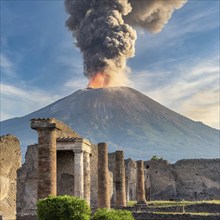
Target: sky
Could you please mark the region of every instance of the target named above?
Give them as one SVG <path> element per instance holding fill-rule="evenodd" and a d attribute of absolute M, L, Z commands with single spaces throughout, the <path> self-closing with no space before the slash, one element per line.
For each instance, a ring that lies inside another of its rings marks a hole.
<path fill-rule="evenodd" d="M 131 58 L 127 63 L 130 70 L 129 77 L 130 81 L 129 85 L 163 105 L 193 120 L 202 122 L 214 128 L 219 129 L 219 109 L 220 103 L 219 89 L 220 79 L 219 68 L 220 64 L 219 31 L 220 0 L 190 0 L 180 9 L 175 11 L 172 17 L 160 33 L 154 34 L 138 29 L 137 36 L 135 57 Z M 65 21 L 68 16 L 65 10 L 63 0 L 0 0 L 0 19 L 1 25 L 0 34 L 1 46 L 0 50 L 1 86 L 1 121 L 15 117 L 20 117 L 46 106 L 51 103 L 80 89 L 86 88 L 88 81 L 83 74 L 83 63 L 80 51 L 74 46 L 75 41 L 71 34 L 65 26 Z"/>

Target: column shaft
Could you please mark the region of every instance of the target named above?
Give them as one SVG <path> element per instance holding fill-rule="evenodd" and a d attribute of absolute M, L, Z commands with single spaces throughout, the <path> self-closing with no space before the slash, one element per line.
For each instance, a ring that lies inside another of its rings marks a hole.
<path fill-rule="evenodd" d="M 116 207 L 125 207 L 126 205 L 126 196 L 125 179 L 125 171 L 124 158 L 123 151 L 116 151 L 115 156 L 115 166 L 114 179 L 116 190 Z"/>
<path fill-rule="evenodd" d="M 90 178 L 91 180 L 90 174 L 91 176 L 90 171 L 90 154 L 86 152 L 84 154 L 84 198 L 90 206 Z"/>
<path fill-rule="evenodd" d="M 109 186 L 109 182 L 108 163 L 108 147 L 106 143 L 99 143 L 98 146 L 98 208 L 106 208 L 110 209 L 110 199 Z"/>
<path fill-rule="evenodd" d="M 84 188 L 83 179 L 84 181 L 83 172 L 83 152 L 75 152 L 74 155 L 74 194 L 76 197 L 83 198 L 84 194 Z"/>
<path fill-rule="evenodd" d="M 140 204 L 146 204 L 145 196 L 145 192 L 144 175 L 144 162 L 141 160 L 136 162 L 137 166 L 137 178 L 136 191 L 136 195 L 137 203 Z"/>
<path fill-rule="evenodd" d="M 57 185 L 56 176 L 56 129 L 45 128 L 43 129 L 38 129 L 38 199 L 41 199 L 46 197 L 49 195 L 56 195 L 56 189 L 57 191 L 56 183 Z"/>

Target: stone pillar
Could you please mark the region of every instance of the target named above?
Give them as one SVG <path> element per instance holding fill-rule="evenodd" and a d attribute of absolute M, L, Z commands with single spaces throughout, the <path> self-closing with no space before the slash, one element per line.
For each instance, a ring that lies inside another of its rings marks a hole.
<path fill-rule="evenodd" d="M 83 179 L 84 181 L 83 172 L 83 152 L 75 152 L 74 155 L 74 195 L 80 198 L 83 198 L 84 194 L 84 188 Z"/>
<path fill-rule="evenodd" d="M 31 122 L 31 128 L 35 130 L 37 130 L 38 134 L 38 199 L 41 199 L 46 197 L 50 195 L 56 195 L 57 193 L 56 167 L 57 163 L 56 158 L 56 141 L 57 131 L 61 130 L 62 126 L 60 124 L 56 119 L 52 118 L 43 118 L 41 119 L 32 119 Z"/>
<path fill-rule="evenodd" d="M 90 154 L 86 152 L 84 152 L 84 198 L 90 206 Z"/>
<path fill-rule="evenodd" d="M 123 151 L 116 151 L 115 156 L 115 166 L 114 179 L 116 190 L 116 207 L 125 207 L 126 205 L 126 196 L 125 179 L 125 171 L 124 158 Z"/>
<path fill-rule="evenodd" d="M 57 188 L 56 183 L 57 185 L 56 176 L 56 128 L 39 128 L 37 129 L 38 135 L 38 200 L 46 197 L 50 195 L 56 195 L 57 191 Z"/>
<path fill-rule="evenodd" d="M 136 180 L 137 178 L 136 191 L 136 196 L 137 204 L 146 204 L 145 193 L 144 175 L 144 162 L 141 160 L 140 160 L 136 162 L 137 166 L 137 176 Z"/>
<path fill-rule="evenodd" d="M 98 146 L 98 208 L 105 208 L 110 209 L 110 201 L 109 184 L 108 157 L 108 147 L 106 143 L 99 143 Z"/>

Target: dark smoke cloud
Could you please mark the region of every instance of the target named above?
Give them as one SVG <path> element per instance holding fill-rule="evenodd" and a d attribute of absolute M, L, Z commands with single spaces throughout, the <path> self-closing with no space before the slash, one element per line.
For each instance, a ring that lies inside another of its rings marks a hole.
<path fill-rule="evenodd" d="M 124 18 L 126 23 L 127 21 L 130 25 L 140 27 L 151 31 L 155 33 L 160 32 L 171 17 L 174 11 L 175 10 L 180 8 L 188 1 L 186 0 L 129 0 L 130 5 L 131 3 L 132 11 Z"/>
<path fill-rule="evenodd" d="M 130 57 L 134 56 L 135 51 L 134 47 L 136 38 L 136 32 L 130 25 L 144 28 L 154 32 L 159 32 L 167 22 L 175 9 L 182 7 L 186 0 L 65 0 L 66 9 L 70 16 L 66 22 L 66 26 L 71 30 L 83 55 L 84 65 L 84 75 L 90 79 L 98 73 L 102 73 L 106 76 L 107 84 L 117 84 L 118 79 L 120 81 L 125 79 L 123 74 L 126 66 L 126 60 Z"/>

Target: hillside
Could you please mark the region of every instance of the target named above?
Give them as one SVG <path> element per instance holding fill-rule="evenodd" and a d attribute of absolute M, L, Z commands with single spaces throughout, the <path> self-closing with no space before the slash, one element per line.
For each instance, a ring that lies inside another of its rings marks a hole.
<path fill-rule="evenodd" d="M 5 134 L 9 133 L 17 136 L 20 140 L 23 147 L 22 152 L 24 153 L 27 145 L 32 144 L 37 142 L 37 135 L 35 131 L 30 129 L 30 119 L 41 117 L 54 117 L 66 123 L 82 136 L 88 138 L 94 143 L 103 142 L 109 142 L 109 151 L 114 151 L 118 149 L 123 149 L 126 157 L 131 157 L 134 159 L 148 159 L 155 155 L 162 157 L 172 162 L 184 158 L 214 158 L 219 157 L 219 131 L 208 126 L 200 122 L 196 122 L 172 111 L 139 92 L 131 88 L 125 87 L 112 87 L 114 88 L 91 89 L 86 89 L 80 90 L 51 104 L 46 107 L 23 117 L 15 118 L 1 122 L 1 134 Z"/>

